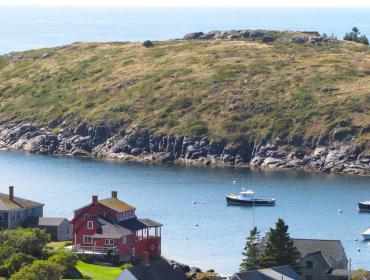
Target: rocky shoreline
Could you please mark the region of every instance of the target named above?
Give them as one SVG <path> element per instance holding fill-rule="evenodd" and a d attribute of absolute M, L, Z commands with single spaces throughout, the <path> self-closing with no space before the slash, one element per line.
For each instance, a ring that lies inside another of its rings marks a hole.
<path fill-rule="evenodd" d="M 328 172 L 366 175 L 370 175 L 370 154 L 362 150 L 355 142 L 355 137 L 336 131 L 327 137 L 321 136 L 315 144 L 308 144 L 296 139 L 286 143 L 278 138 L 273 141 L 262 141 L 258 144 L 252 143 L 230 143 L 226 141 L 212 141 L 204 137 L 153 135 L 146 131 L 131 131 L 119 132 L 118 128 L 107 125 L 90 126 L 84 123 L 79 124 L 74 127 L 64 121 L 57 128 L 45 127 L 38 127 L 30 123 L 22 123 L 18 124 L 0 123 L 0 148 L 12 151 L 22 150 L 32 153 L 92 157 L 106 159 L 131 160 L 135 161 L 163 163 L 167 162 L 196 165 L 221 166 L 245 166 L 280 169 L 301 169 Z"/>

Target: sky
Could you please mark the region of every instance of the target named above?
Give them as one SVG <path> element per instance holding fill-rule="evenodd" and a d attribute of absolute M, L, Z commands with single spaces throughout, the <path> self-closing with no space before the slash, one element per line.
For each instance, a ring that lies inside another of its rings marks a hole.
<path fill-rule="evenodd" d="M 0 0 L 0 5 L 17 5 L 26 6 L 39 5 L 43 6 L 46 5 L 69 6 L 232 6 L 277 7 L 370 7 L 370 0 L 257 0 L 259 1 L 253 0 Z"/>

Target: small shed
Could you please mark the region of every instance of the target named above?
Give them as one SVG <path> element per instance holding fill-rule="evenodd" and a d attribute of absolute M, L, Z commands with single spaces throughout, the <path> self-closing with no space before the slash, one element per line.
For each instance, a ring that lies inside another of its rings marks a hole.
<path fill-rule="evenodd" d="M 37 227 L 42 229 L 46 229 L 44 230 L 51 235 L 51 240 L 54 241 L 67 241 L 71 240 L 72 236 L 72 229 L 68 219 L 64 218 L 56 217 L 39 217 L 35 218 L 31 218 L 27 219 L 24 223 L 24 226 L 29 227 Z"/>
<path fill-rule="evenodd" d="M 39 217 L 38 224 L 37 226 L 40 228 L 45 228 L 46 232 L 50 233 L 52 241 L 66 241 L 71 240 L 71 226 L 68 219 L 64 218 L 48 217 Z"/>

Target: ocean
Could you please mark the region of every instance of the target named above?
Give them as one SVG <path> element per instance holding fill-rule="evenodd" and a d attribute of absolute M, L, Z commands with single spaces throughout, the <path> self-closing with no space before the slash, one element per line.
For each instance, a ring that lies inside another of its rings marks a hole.
<path fill-rule="evenodd" d="M 63 7 L 6 7 L 0 6 L 0 54 L 4 54 L 9 52 L 63 45 L 78 41 L 127 41 L 164 40 L 182 38 L 186 32 L 220 30 L 243 29 L 259 29 L 317 31 L 342 38 L 344 34 L 354 26 L 358 27 L 362 32 L 370 37 L 370 8 L 215 8 L 121 8 Z"/>

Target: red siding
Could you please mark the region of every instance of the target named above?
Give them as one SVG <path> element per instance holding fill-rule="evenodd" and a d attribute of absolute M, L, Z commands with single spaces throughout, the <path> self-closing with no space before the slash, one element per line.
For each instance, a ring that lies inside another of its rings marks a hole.
<path fill-rule="evenodd" d="M 105 238 L 100 238 L 94 239 L 92 244 L 83 244 L 83 236 L 87 235 L 91 236 L 95 234 L 98 229 L 98 225 L 96 221 L 93 221 L 93 229 L 87 229 L 87 222 L 93 220 L 93 216 L 96 215 L 107 218 L 111 220 L 116 220 L 117 216 L 117 212 L 111 209 L 97 203 L 93 203 L 75 213 L 75 217 L 71 222 L 73 225 L 73 244 L 77 245 L 86 246 L 111 247 L 105 244 Z M 133 235 L 127 237 L 127 241 L 126 244 L 122 244 L 122 238 L 118 239 L 114 239 L 114 245 L 110 245 L 117 248 L 120 258 L 127 259 L 139 260 L 143 258 L 143 253 L 148 252 L 150 256 L 161 256 L 161 237 L 150 237 L 142 239 Z M 89 215 L 87 220 L 83 219 L 85 214 Z M 132 253 L 134 247 L 135 249 L 135 255 L 133 258 Z"/>

